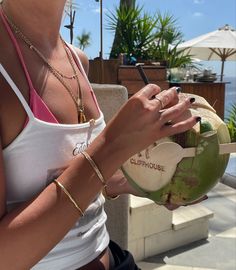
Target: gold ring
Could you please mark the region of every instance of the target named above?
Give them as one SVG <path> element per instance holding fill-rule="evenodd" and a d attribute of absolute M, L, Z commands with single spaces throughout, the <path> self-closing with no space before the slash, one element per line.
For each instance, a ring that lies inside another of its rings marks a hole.
<path fill-rule="evenodd" d="M 159 101 L 161 106 L 161 111 L 164 107 L 162 100 L 156 96 L 155 95 L 155 99 Z"/>

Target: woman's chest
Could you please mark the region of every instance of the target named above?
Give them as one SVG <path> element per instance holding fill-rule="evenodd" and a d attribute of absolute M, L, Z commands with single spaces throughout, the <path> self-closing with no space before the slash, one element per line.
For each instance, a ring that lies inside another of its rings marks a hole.
<path fill-rule="evenodd" d="M 8 146 L 3 152 L 4 168 L 6 180 L 7 196 L 7 201 L 10 202 L 24 201 L 29 199 L 43 190 L 53 179 L 57 178 L 68 165 L 70 161 L 78 155 L 81 151 L 85 150 L 88 146 L 101 131 L 105 127 L 102 118 L 96 126 L 88 125 L 76 128 L 73 125 L 68 127 L 64 126 L 65 125 L 48 124 L 38 121 L 29 122 L 26 128 L 20 134 L 13 143 Z"/>

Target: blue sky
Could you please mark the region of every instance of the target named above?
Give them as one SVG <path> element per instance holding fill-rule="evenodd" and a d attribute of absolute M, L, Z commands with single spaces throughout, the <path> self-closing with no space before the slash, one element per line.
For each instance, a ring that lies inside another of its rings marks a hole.
<path fill-rule="evenodd" d="M 236 29 L 236 0 L 137 0 L 137 3 L 144 7 L 142 9 L 150 14 L 152 14 L 159 10 L 162 14 L 166 12 L 174 16 L 177 20 L 177 24 L 184 35 L 184 39 L 188 40 L 198 36 L 215 30 L 227 23 Z M 100 14 L 99 3 L 94 0 L 75 0 L 78 4 L 78 9 L 76 13 L 75 26 L 74 34 L 76 36 L 84 30 L 91 33 L 91 46 L 84 50 L 90 60 L 98 56 L 100 49 Z M 107 22 L 106 12 L 114 11 L 114 8 L 119 5 L 119 0 L 103 0 L 103 12 L 104 16 L 103 25 L 103 36 L 104 58 L 108 58 L 113 39 L 113 35 L 110 31 L 106 30 Z M 236 76 L 236 62 L 231 62 L 227 61 L 225 65 L 225 76 Z M 212 67 L 215 72 L 220 73 L 220 63 L 216 61 L 202 62 L 207 67 Z M 69 42 L 69 31 L 63 27 L 61 29 L 62 36 Z M 77 45 L 75 41 L 73 45 Z M 63 24 L 66 24 L 66 20 Z"/>

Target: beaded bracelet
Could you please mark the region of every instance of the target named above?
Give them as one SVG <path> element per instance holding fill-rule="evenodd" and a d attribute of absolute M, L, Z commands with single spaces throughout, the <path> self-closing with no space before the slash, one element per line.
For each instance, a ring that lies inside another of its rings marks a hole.
<path fill-rule="evenodd" d="M 84 212 L 83 211 L 78 204 L 74 199 L 69 192 L 64 186 L 63 184 L 55 179 L 53 182 L 66 194 L 69 199 L 73 204 L 75 207 L 79 212 L 82 216 L 84 216 Z"/>
<path fill-rule="evenodd" d="M 96 174 L 104 187 L 107 185 L 105 180 L 102 174 L 96 164 L 93 160 L 89 155 L 87 152 L 84 151 L 80 153 L 86 158 L 86 159 L 90 164 Z"/>

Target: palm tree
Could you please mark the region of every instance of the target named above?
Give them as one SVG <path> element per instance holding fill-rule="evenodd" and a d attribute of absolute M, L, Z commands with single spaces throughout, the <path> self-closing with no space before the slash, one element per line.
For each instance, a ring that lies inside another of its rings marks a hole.
<path fill-rule="evenodd" d="M 116 37 L 117 43 L 114 42 L 112 50 L 109 58 L 117 58 L 120 53 L 126 53 L 129 61 L 129 56 L 134 56 L 140 59 L 145 59 L 149 57 L 147 55 L 149 44 L 153 42 L 157 36 L 154 33 L 158 19 L 154 18 L 154 19 L 146 13 L 142 14 L 143 8 L 138 6 L 130 7 L 125 6 L 127 5 L 123 5 L 119 8 L 116 8 L 115 13 L 108 14 L 109 22 L 109 30 L 116 32 Z"/>
<path fill-rule="evenodd" d="M 119 19 L 117 23 L 117 28 L 115 32 L 112 48 L 111 49 L 110 58 L 113 58 L 114 57 L 116 48 L 119 46 L 120 42 L 120 37 L 118 32 L 119 24 Z M 120 0 L 120 10 L 122 7 L 133 8 L 134 8 L 136 3 L 136 0 Z"/>
<path fill-rule="evenodd" d="M 136 5 L 132 7 L 121 4 L 115 11 L 107 15 L 109 20 L 108 29 L 115 32 L 115 38 L 110 55 L 110 58 L 117 58 L 121 52 L 127 55 L 126 60 L 129 64 L 132 55 L 138 60 L 164 61 L 168 68 L 185 66 L 192 64 L 191 55 L 183 55 L 182 52 L 177 50 L 177 45 L 183 40 L 183 34 L 176 25 L 177 22 L 173 15 L 166 13 L 163 16 L 160 12 L 156 12 L 153 16 L 143 12 L 143 8 Z"/>
<path fill-rule="evenodd" d="M 156 28 L 156 38 L 154 42 L 149 45 L 149 56 L 153 59 L 160 60 L 164 60 L 166 63 L 168 68 L 184 66 L 190 64 L 191 64 L 191 55 L 183 55 L 183 50 L 177 50 L 178 44 L 183 41 L 183 33 L 178 29 L 177 25 L 177 21 L 174 16 L 167 13 L 162 15 L 159 11 L 156 14 L 157 21 Z"/>
<path fill-rule="evenodd" d="M 78 46 L 81 50 L 83 50 L 89 46 L 91 41 L 91 34 L 90 32 L 86 32 L 84 29 L 81 35 L 77 36 Z"/>

